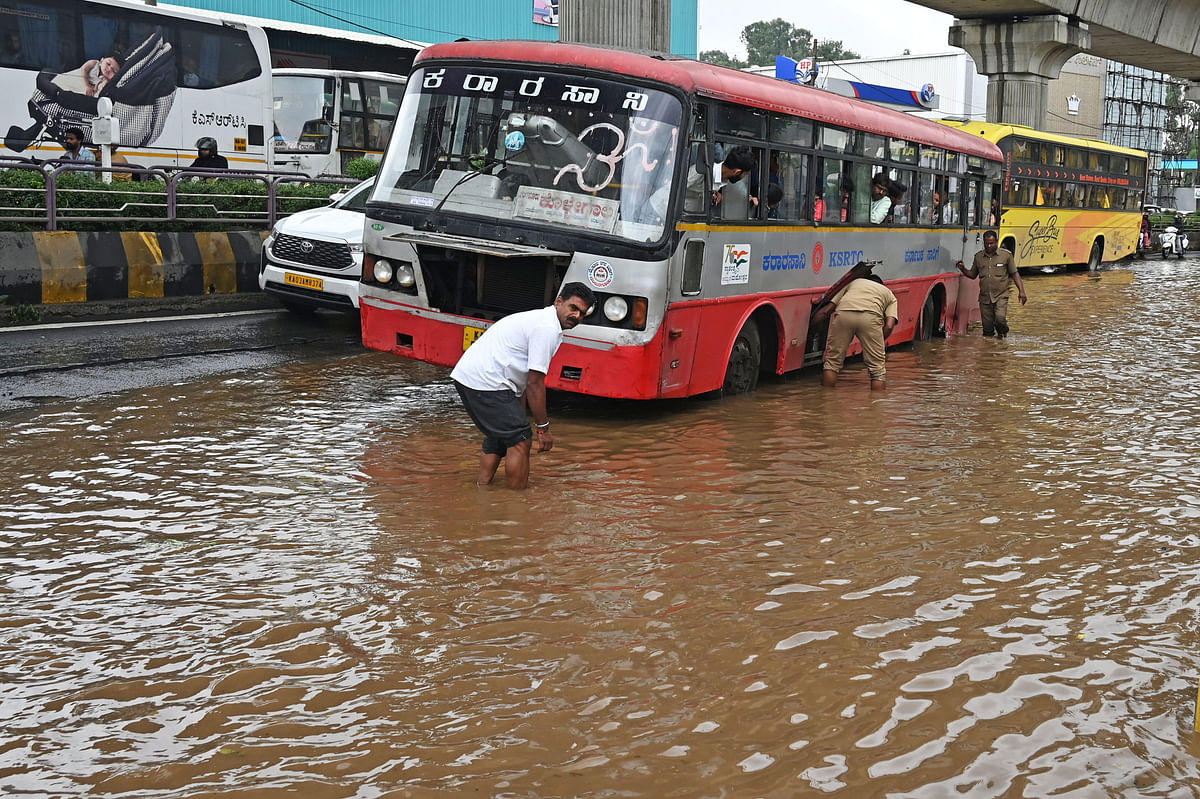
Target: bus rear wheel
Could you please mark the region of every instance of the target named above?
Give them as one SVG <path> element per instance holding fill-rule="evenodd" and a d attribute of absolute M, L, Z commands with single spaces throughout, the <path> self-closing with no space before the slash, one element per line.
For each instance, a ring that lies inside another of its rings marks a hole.
<path fill-rule="evenodd" d="M 1087 266 L 1089 271 L 1094 272 L 1098 270 L 1102 259 L 1102 245 L 1100 241 L 1095 241 L 1092 247 Z"/>
<path fill-rule="evenodd" d="M 916 333 L 916 339 L 920 341 L 928 341 L 932 340 L 936 332 L 937 324 L 937 308 L 932 294 L 927 296 L 921 312 Z"/>
<path fill-rule="evenodd" d="M 730 354 L 721 393 L 728 395 L 748 393 L 756 390 L 761 364 L 761 343 L 757 325 L 752 321 L 748 321 L 738 334 Z"/>

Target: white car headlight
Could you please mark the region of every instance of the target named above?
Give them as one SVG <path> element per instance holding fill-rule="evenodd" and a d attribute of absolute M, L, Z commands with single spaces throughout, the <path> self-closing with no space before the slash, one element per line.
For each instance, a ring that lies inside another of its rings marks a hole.
<path fill-rule="evenodd" d="M 603 311 L 606 318 L 610 321 L 615 323 L 624 319 L 628 313 L 628 304 L 626 300 L 619 296 L 611 296 L 603 303 Z"/>
<path fill-rule="evenodd" d="M 377 282 L 386 284 L 391 281 L 394 273 L 392 266 L 388 260 L 380 259 L 375 262 L 373 269 L 373 274 L 374 278 Z"/>

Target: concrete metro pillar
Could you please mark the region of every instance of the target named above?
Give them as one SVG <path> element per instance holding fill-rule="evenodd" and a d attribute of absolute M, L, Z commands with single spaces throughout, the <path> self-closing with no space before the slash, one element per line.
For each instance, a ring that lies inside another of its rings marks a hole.
<path fill-rule="evenodd" d="M 974 60 L 978 73 L 989 76 L 986 116 L 987 122 L 1017 124 L 1044 130 L 1048 98 L 1048 81 L 1059 77 L 1063 65 L 1074 55 L 1091 47 L 1091 36 L 1086 24 L 1062 15 L 1048 15 L 998 20 L 981 19 L 955 20 L 949 31 L 948 41 L 952 45 L 966 50 Z"/>

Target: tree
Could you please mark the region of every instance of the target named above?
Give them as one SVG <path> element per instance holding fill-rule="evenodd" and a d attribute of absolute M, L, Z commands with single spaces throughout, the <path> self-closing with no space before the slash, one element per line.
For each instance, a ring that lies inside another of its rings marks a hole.
<path fill-rule="evenodd" d="M 736 69 L 743 69 L 750 65 L 732 57 L 722 50 L 709 50 L 704 51 L 699 54 L 698 60 L 704 62 Z"/>
<path fill-rule="evenodd" d="M 1198 116 L 1200 108 L 1196 103 L 1184 98 L 1185 82 L 1173 81 L 1168 85 L 1166 101 L 1166 126 L 1167 136 L 1163 152 L 1171 157 L 1178 158 L 1193 157 L 1196 152 L 1196 133 Z"/>
<path fill-rule="evenodd" d="M 781 55 L 797 60 L 812 56 L 813 34 L 805 28 L 798 28 L 780 17 L 773 20 L 756 22 L 746 25 L 741 34 L 741 40 L 746 44 L 749 64 L 761 66 L 774 64 L 775 56 Z M 826 61 L 859 58 L 858 54 L 843 48 L 842 41 L 818 41 L 815 56 L 819 61 Z"/>
<path fill-rule="evenodd" d="M 827 40 L 818 42 L 816 57 L 819 61 L 827 61 L 848 60 L 857 59 L 861 57 L 857 52 L 845 49 L 844 48 L 841 40 Z"/>

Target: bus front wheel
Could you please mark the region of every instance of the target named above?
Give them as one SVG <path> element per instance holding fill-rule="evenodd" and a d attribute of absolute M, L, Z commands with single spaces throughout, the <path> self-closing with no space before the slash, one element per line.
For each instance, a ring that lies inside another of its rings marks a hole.
<path fill-rule="evenodd" d="M 752 321 L 748 321 L 738 334 L 730 353 L 722 389 L 723 394 L 739 394 L 753 392 L 757 385 L 761 362 L 761 343 L 757 325 Z"/>
<path fill-rule="evenodd" d="M 1095 241 L 1092 247 L 1087 266 L 1089 271 L 1094 272 L 1098 270 L 1102 259 L 1102 253 L 1103 249 L 1100 241 Z"/>

